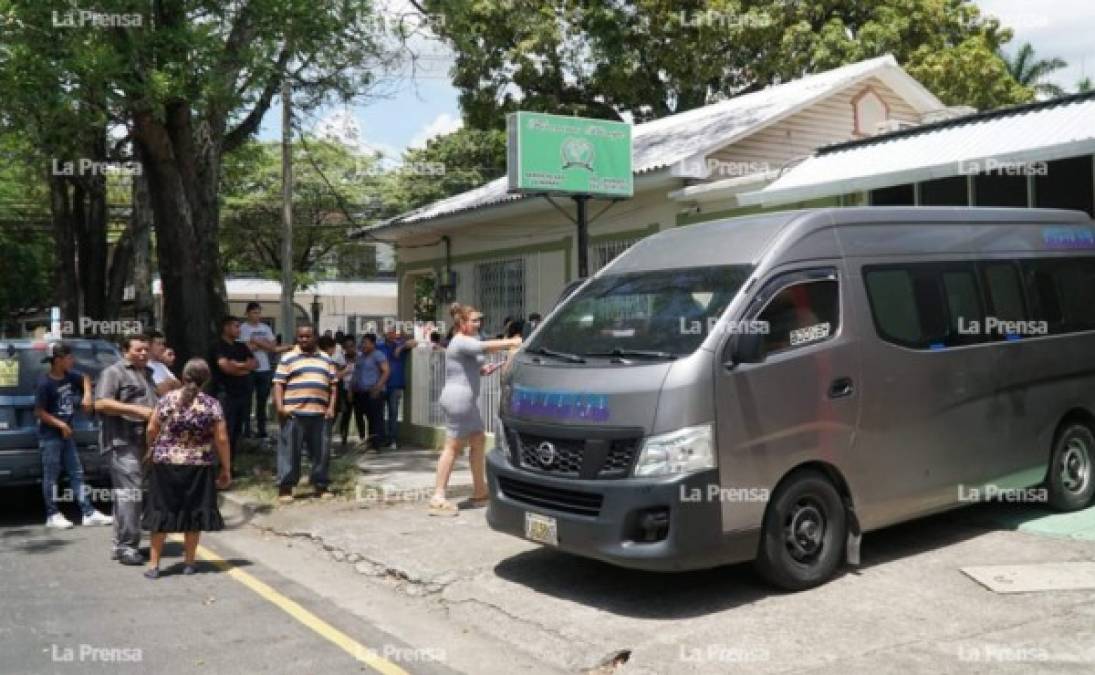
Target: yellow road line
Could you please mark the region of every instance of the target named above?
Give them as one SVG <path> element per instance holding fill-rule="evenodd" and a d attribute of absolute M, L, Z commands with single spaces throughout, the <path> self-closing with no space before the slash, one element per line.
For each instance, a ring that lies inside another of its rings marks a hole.
<path fill-rule="evenodd" d="M 365 664 L 384 675 L 409 675 L 406 671 L 394 663 L 382 657 L 375 651 L 363 645 L 321 619 L 298 603 L 283 595 L 272 587 L 227 561 L 206 547 L 199 545 L 197 551 L 197 557 L 211 563 L 264 599 L 278 607 L 295 619 L 349 654 L 355 659 Z M 172 535 L 171 540 L 182 542 L 182 536 Z"/>

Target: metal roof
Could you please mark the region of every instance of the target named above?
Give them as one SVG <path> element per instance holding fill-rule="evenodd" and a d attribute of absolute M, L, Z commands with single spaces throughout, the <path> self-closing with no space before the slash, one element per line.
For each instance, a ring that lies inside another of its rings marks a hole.
<path fill-rule="evenodd" d="M 908 183 L 988 171 L 1003 166 L 1095 153 L 1095 92 L 966 116 L 858 141 L 828 146 L 790 170 L 764 189 L 739 195 L 737 200 L 744 205 L 778 205 Z"/>
<path fill-rule="evenodd" d="M 633 168 L 636 175 L 649 173 L 709 153 L 778 121 L 825 97 L 870 77 L 879 77 L 918 109 L 924 111 L 942 108 L 943 104 L 914 79 L 901 69 L 892 55 L 885 55 L 809 76 L 638 125 L 633 128 Z M 443 199 L 363 229 L 375 230 L 426 221 L 469 210 L 524 199 L 526 195 L 508 193 L 507 177 L 502 177 L 469 191 Z"/>

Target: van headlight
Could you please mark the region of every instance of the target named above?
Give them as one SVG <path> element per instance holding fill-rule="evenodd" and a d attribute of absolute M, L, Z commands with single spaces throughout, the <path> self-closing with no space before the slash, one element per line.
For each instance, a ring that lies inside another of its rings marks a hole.
<path fill-rule="evenodd" d="M 495 428 L 494 440 L 495 440 L 494 446 L 508 457 L 510 452 L 506 430 L 500 419 L 496 417 L 495 420 L 496 425 Z"/>
<path fill-rule="evenodd" d="M 646 438 L 633 474 L 637 477 L 682 474 L 716 467 L 712 423 L 688 427 Z"/>

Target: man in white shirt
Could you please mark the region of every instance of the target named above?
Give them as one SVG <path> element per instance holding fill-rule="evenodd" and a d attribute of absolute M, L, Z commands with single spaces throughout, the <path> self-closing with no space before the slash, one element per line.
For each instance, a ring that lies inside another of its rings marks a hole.
<path fill-rule="evenodd" d="M 256 421 L 256 433 L 252 433 L 250 414 L 248 414 L 244 432 L 246 437 L 267 438 L 267 402 L 271 391 L 273 372 L 270 361 L 270 355 L 287 351 L 293 346 L 279 346 L 270 326 L 261 321 L 262 316 L 261 305 L 256 302 L 249 302 L 246 308 L 246 321 L 241 324 L 239 341 L 246 343 L 253 353 L 257 362 L 257 368 L 252 372 L 255 415 Z"/>
<path fill-rule="evenodd" d="M 164 353 L 166 349 L 165 336 L 161 332 L 153 330 L 148 332 L 149 341 L 149 355 L 148 366 L 152 372 L 152 376 L 156 389 L 157 396 L 161 397 L 168 392 L 182 386 L 182 384 L 163 361 Z"/>

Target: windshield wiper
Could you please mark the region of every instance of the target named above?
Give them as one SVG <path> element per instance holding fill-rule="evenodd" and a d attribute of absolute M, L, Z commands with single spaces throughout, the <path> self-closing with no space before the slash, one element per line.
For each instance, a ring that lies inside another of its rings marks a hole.
<path fill-rule="evenodd" d="M 569 353 L 556 351 L 541 347 L 525 349 L 527 353 L 537 354 L 561 359 L 573 363 L 585 363 L 587 360 L 578 355 Z"/>
<path fill-rule="evenodd" d="M 627 357 L 640 357 L 661 359 L 668 360 L 674 360 L 678 358 L 677 355 L 668 352 L 651 350 L 643 350 L 614 348 L 610 351 L 604 352 L 588 352 L 583 355 L 588 356 L 604 356 Z"/>

